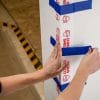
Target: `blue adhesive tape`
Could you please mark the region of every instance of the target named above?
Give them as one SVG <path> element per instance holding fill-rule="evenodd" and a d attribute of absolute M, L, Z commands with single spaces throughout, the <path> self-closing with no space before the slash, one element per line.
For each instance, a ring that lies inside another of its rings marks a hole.
<path fill-rule="evenodd" d="M 61 85 L 58 79 L 56 78 L 58 77 L 54 77 L 53 79 L 56 83 L 60 90 L 62 89 L 60 89 Z"/>
<path fill-rule="evenodd" d="M 75 12 L 85 10 L 92 9 L 92 0 L 86 0 L 88 1 L 79 2 L 75 3 L 74 6 L 75 8 Z"/>
<path fill-rule="evenodd" d="M 69 83 L 68 83 L 61 85 L 63 84 L 60 84 L 59 80 L 56 78 L 58 77 L 54 77 L 53 79 L 56 83 L 58 87 L 61 92 L 66 88 L 68 87 Z"/>
<path fill-rule="evenodd" d="M 54 46 L 56 45 L 56 41 L 51 35 L 50 39 L 50 43 Z"/>
<path fill-rule="evenodd" d="M 49 0 L 49 4 L 55 11 L 61 15 L 72 13 L 85 10 L 92 9 L 92 0 L 87 0 L 83 1 L 70 4 L 64 5 L 59 5 L 54 1 L 56 0 Z"/>
<path fill-rule="evenodd" d="M 90 46 L 84 46 L 80 47 L 72 47 L 62 48 L 62 56 L 69 56 L 78 55 L 82 55 L 86 54 L 89 50 L 89 48 L 93 48 Z"/>
<path fill-rule="evenodd" d="M 93 47 L 89 45 L 89 46 L 76 47 L 72 47 L 62 48 L 62 56 L 68 56 L 79 55 L 84 55 L 85 54 L 90 50 L 88 49 Z M 55 39 L 51 36 L 50 39 L 50 43 L 54 46 L 56 43 Z"/>

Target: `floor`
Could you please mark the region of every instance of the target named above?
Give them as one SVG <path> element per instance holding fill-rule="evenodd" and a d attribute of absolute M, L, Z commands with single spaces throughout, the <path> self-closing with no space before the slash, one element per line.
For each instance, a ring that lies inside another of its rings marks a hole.
<path fill-rule="evenodd" d="M 12 75 L 17 74 L 24 73 L 26 72 L 22 63 L 21 63 L 19 58 L 17 57 L 16 52 L 12 46 L 12 45 L 9 41 L 5 36 L 6 33 L 2 32 L 0 32 L 0 77 Z M 0 99 L 1 100 L 41 100 L 35 89 L 32 87 L 28 87 L 30 88 L 27 88 L 23 90 L 17 92 L 11 95 L 7 96 L 2 96 L 1 94 Z M 32 89 L 35 91 L 30 90 Z"/>
<path fill-rule="evenodd" d="M 25 36 L 28 40 L 33 48 L 35 49 L 36 53 L 40 60 L 42 60 L 41 53 L 41 39 L 40 28 L 40 24 L 39 9 L 39 0 L 1 0 L 4 4 L 7 9 L 13 18 L 18 24 Z"/>
<path fill-rule="evenodd" d="M 24 34 L 24 35 L 27 39 L 34 50 L 35 50 L 36 54 L 40 60 L 41 61 L 42 61 L 41 50 L 41 37 L 40 33 L 39 10 L 39 1 L 37 0 L 4 0 L 0 0 L 2 1 L 4 5 L 7 9 L 9 13 L 19 26 Z M 4 34 L 8 34 L 1 31 L 0 32 L 0 77 L 2 76 L 6 76 L 10 75 L 23 73 L 27 71 L 24 69 L 24 65 L 20 62 L 20 60 L 16 55 L 16 53 L 14 49 L 7 39 L 5 38 Z M 30 87 L 26 89 L 15 93 L 11 95 L 6 97 L 0 96 L 0 100 L 31 100 L 44 100 L 44 94 L 43 83 L 39 83 L 38 87 L 41 89 L 39 90 L 42 97 L 41 99 L 40 98 L 37 92 L 34 88 L 35 87 Z M 0 14 L 0 21 L 6 21 L 12 23 L 13 23 L 11 19 L 7 16 L 1 16 Z M 0 6 L 0 13 L 6 13 L 3 9 L 2 10 Z M 1 24 L 0 22 L 0 26 L 1 28 Z"/>

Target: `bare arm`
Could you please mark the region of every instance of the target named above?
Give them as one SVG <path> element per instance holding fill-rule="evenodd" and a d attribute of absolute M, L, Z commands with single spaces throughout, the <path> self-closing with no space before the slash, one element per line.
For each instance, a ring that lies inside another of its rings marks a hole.
<path fill-rule="evenodd" d="M 74 78 L 67 89 L 66 89 L 58 96 L 57 100 L 79 100 L 81 93 L 84 87 L 85 83 L 87 79 L 87 74 L 86 76 L 83 72 L 81 73 L 76 73 L 75 77 Z"/>
<path fill-rule="evenodd" d="M 5 77 L 0 78 L 1 86 L 2 90 L 1 93 L 4 94 L 8 94 L 20 89 L 22 89 L 32 84 L 34 84 L 41 81 L 45 80 L 54 76 L 61 72 L 64 68 L 60 66 L 61 59 L 60 55 L 61 57 L 61 50 L 60 45 L 61 44 L 57 43 L 52 53 L 51 54 L 51 55 L 48 59 L 44 66 L 44 68 L 40 70 L 33 73 L 24 74 L 16 75 Z"/>
<path fill-rule="evenodd" d="M 66 89 L 58 96 L 57 100 L 79 100 L 84 87 L 86 81 L 88 77 L 88 76 L 97 71 L 100 69 L 100 58 L 99 54 L 100 55 L 98 51 L 98 49 L 94 49 L 93 52 L 89 52 L 82 60 L 78 69 L 75 76 L 67 89 Z"/>
<path fill-rule="evenodd" d="M 24 74 L 16 75 L 5 77 L 0 78 L 0 80 L 2 87 L 2 94 L 8 94 L 20 89 L 22 89 L 32 84 L 34 84 L 40 81 L 42 81 L 46 79 L 47 79 L 46 74 L 45 76 L 44 70 L 41 70 L 37 71 L 33 73 Z"/>

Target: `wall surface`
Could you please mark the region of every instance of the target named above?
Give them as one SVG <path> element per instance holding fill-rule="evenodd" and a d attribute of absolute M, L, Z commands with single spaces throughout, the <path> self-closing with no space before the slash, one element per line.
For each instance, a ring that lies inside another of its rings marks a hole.
<path fill-rule="evenodd" d="M 70 16 L 68 15 L 72 16 L 72 20 L 71 18 L 72 24 L 70 24 L 72 29 L 71 28 L 72 32 L 71 34 L 72 36 L 72 42 L 71 46 L 84 46 L 91 45 L 91 46 L 100 48 L 100 39 L 99 35 L 100 29 L 99 31 L 100 21 L 100 7 L 99 5 L 100 1 L 96 0 L 93 0 L 92 3 L 92 9 L 81 11 L 75 13 L 67 14 L 66 15 Z M 51 7 L 49 5 L 49 0 L 45 0 L 43 3 L 43 0 L 40 0 L 40 4 L 41 18 L 41 30 L 42 46 L 43 62 L 44 64 L 47 58 L 49 56 L 52 49 L 52 45 L 50 43 L 50 38 L 51 34 L 55 39 L 56 31 L 55 27 L 57 27 L 57 25 L 63 30 L 64 27 L 62 27 L 56 23 L 55 22 L 55 10 Z M 80 100 L 100 100 L 100 96 L 99 94 L 100 90 L 99 83 L 100 85 L 100 80 L 99 75 L 100 77 L 100 71 L 98 71 L 98 72 L 89 77 L 87 81 L 87 85 L 84 86 L 84 90 Z M 57 95 L 56 85 L 54 81 L 52 79 L 45 82 L 45 88 L 46 100 L 55 100 L 55 98 Z M 71 59 L 71 77 L 73 77 L 79 64 L 81 59 L 84 56 L 72 56 Z M 85 0 L 77 0 L 80 1 L 87 1 Z M 67 29 L 69 26 L 67 27 L 66 25 Z M 71 57 L 66 57 L 69 58 Z M 76 0 L 75 2 L 77 2 Z M 46 54 L 47 56 L 45 56 Z"/>

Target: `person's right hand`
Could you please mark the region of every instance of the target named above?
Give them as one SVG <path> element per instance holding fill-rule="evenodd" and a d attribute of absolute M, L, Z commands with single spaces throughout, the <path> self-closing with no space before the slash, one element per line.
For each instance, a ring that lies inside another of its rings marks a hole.
<path fill-rule="evenodd" d="M 81 72 L 82 72 L 88 75 L 88 76 L 93 73 L 94 73 L 100 69 L 100 54 L 97 48 L 96 48 L 94 49 L 92 50 L 94 51 L 89 51 L 87 54 L 82 60 L 79 66 L 78 71 Z"/>

